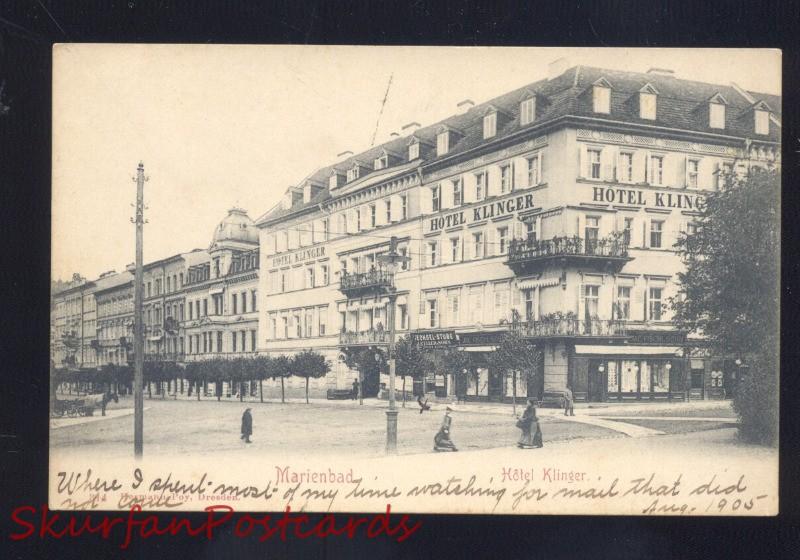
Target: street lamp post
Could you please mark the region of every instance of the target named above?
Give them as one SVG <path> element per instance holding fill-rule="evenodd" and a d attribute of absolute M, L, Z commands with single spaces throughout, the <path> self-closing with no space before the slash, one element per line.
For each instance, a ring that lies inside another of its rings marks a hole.
<path fill-rule="evenodd" d="M 388 345 L 389 367 L 389 408 L 386 412 L 387 418 L 387 429 L 386 454 L 395 454 L 397 450 L 397 418 L 398 412 L 396 408 L 395 397 L 395 311 L 397 292 L 394 277 L 399 263 L 408 262 L 409 257 L 397 254 L 397 237 L 391 236 L 389 252 L 378 257 L 379 261 L 385 264 L 389 276 L 390 284 L 388 291 L 389 303 L 387 320 L 389 324 L 389 341 Z"/>
<path fill-rule="evenodd" d="M 136 228 L 136 245 L 134 291 L 134 452 L 135 458 L 140 459 L 143 453 L 143 352 L 144 348 L 142 312 L 143 300 L 143 240 L 144 210 L 143 194 L 144 184 L 147 179 L 144 174 L 144 167 L 141 161 L 137 168 L 137 175 L 134 179 L 137 184 L 136 213 L 134 221 Z"/>

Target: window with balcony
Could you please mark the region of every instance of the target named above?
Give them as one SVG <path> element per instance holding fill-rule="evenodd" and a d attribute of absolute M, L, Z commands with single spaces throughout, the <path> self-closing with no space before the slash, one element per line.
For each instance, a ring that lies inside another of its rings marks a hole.
<path fill-rule="evenodd" d="M 508 241 L 509 227 L 502 227 L 497 229 L 497 236 L 498 254 L 506 254 L 508 250 Z"/>
<path fill-rule="evenodd" d="M 663 305 L 662 304 L 662 298 L 663 288 L 651 287 L 649 290 L 649 320 L 658 321 L 662 320 Z"/>
<path fill-rule="evenodd" d="M 585 285 L 584 304 L 584 308 L 585 314 L 584 319 L 588 326 L 592 321 L 592 320 L 598 317 L 599 309 L 599 293 L 600 287 L 597 285 Z"/>
<path fill-rule="evenodd" d="M 528 245 L 532 245 L 537 241 L 538 237 L 537 227 L 537 223 L 535 219 L 531 219 L 525 223 L 526 229 L 526 240 Z"/>
<path fill-rule="evenodd" d="M 633 217 L 625 217 L 623 221 L 623 232 L 622 230 L 624 244 L 628 247 L 631 243 L 631 237 L 633 225 Z"/>
<path fill-rule="evenodd" d="M 593 254 L 597 247 L 599 236 L 600 222 L 600 218 L 596 216 L 586 216 L 584 237 L 585 241 L 586 254 Z"/>
<path fill-rule="evenodd" d="M 650 248 L 662 248 L 662 242 L 663 228 L 664 222 L 657 220 L 652 220 L 650 228 Z"/>
<path fill-rule="evenodd" d="M 617 295 L 614 307 L 614 319 L 621 320 L 626 320 L 630 319 L 631 289 L 629 286 L 617 286 Z"/>

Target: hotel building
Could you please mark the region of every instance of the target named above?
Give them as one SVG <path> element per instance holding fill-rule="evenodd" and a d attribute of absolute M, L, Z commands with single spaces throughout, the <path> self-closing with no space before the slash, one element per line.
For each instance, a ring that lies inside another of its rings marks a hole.
<path fill-rule="evenodd" d="M 743 173 L 751 165 L 780 166 L 781 98 L 737 87 L 685 81 L 665 69 L 639 73 L 555 64 L 549 77 L 479 105 L 464 101 L 459 113 L 432 126 L 407 125 L 405 135 L 316 171 L 286 193 L 282 203 L 257 220 L 261 258 L 258 350 L 269 355 L 292 354 L 308 347 L 323 353 L 333 365 L 332 374 L 312 385 L 312 392 L 348 388 L 356 375 L 339 359 L 343 348 L 387 345 L 387 289 L 394 285 L 398 294 L 396 320 L 398 338 L 413 331 L 455 330 L 461 348 L 472 353 L 479 376 L 466 390 L 471 399 L 504 400 L 512 395 L 511 378 L 488 367 L 486 357 L 507 329 L 517 329 L 542 349 L 542 375 L 530 384 L 520 383 L 515 394 L 532 396 L 571 387 L 579 401 L 721 398 L 737 375 L 730 359 L 708 355 L 701 340 L 691 340 L 673 326 L 669 303 L 682 265 L 672 246 L 680 234 L 689 230 L 705 195 L 721 187 L 726 173 Z M 390 237 L 398 238 L 400 252 L 411 258 L 392 279 L 376 258 L 388 250 Z M 456 380 L 430 371 L 430 385 L 442 396 L 454 394 Z M 365 386 L 377 387 L 377 380 L 365 380 Z"/>

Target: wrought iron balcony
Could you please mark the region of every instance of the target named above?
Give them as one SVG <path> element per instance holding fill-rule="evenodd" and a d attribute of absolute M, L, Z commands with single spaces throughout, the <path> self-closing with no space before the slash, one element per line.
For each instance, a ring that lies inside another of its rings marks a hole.
<path fill-rule="evenodd" d="M 352 346 L 380 344 L 388 344 L 389 340 L 389 330 L 383 330 L 369 329 L 371 330 L 355 332 L 340 332 L 339 341 L 339 346 Z"/>
<path fill-rule="evenodd" d="M 609 338 L 623 338 L 628 336 L 627 329 L 627 321 L 623 320 L 592 319 L 588 320 L 580 320 L 568 317 L 566 318 L 552 318 L 536 321 L 531 321 L 513 324 L 513 327 L 523 336 L 531 338 L 567 338 L 586 337 Z"/>
<path fill-rule="evenodd" d="M 380 268 L 361 273 L 354 273 L 342 272 L 340 279 L 340 291 L 348 297 L 358 297 L 365 294 L 377 294 L 384 293 L 392 288 L 393 284 L 392 277 L 385 269 Z"/>
<path fill-rule="evenodd" d="M 617 271 L 627 262 L 633 258 L 628 255 L 628 244 L 626 238 L 618 232 L 608 237 L 594 240 L 586 240 L 577 236 L 562 236 L 543 240 L 521 239 L 515 239 L 510 242 L 506 264 L 518 274 L 522 274 L 532 272 L 552 262 L 559 262 L 563 264 L 592 265 L 602 269 Z"/>

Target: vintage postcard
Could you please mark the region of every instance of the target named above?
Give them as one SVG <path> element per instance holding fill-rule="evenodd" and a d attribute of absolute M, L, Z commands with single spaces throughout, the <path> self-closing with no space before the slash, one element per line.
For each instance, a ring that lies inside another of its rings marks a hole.
<path fill-rule="evenodd" d="M 53 146 L 50 458 L 50 509 L 198 511 L 220 503 L 242 511 L 441 513 L 766 516 L 778 513 L 778 351 L 781 135 L 781 52 L 772 50 L 388 47 L 58 44 L 53 51 Z"/>

